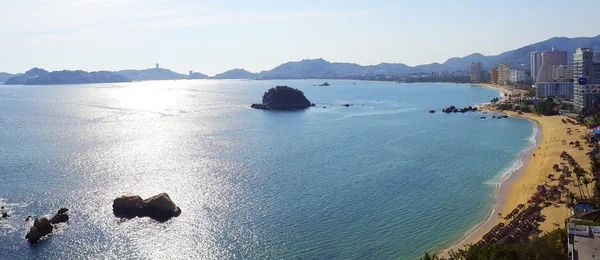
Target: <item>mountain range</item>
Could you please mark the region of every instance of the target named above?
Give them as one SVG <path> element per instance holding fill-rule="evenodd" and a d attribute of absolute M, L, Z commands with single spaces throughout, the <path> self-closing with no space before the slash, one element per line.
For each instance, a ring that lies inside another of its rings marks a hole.
<path fill-rule="evenodd" d="M 461 58 L 457 57 L 451 58 L 443 63 L 436 63 L 414 66 L 410 66 L 400 63 L 383 63 L 365 66 L 353 63 L 330 62 L 323 59 L 307 59 L 300 61 L 288 62 L 280 65 L 271 70 L 254 73 L 241 69 L 233 69 L 210 77 L 204 74 L 197 72 L 188 75 L 177 73 L 167 69 L 157 68 L 138 70 L 123 70 L 115 72 L 103 72 L 82 76 L 82 70 L 67 75 L 65 71 L 53 74 L 54 80 L 58 80 L 62 76 L 78 76 L 81 80 L 94 82 L 98 81 L 115 80 L 121 81 L 196 79 L 323 79 L 359 79 L 398 78 L 417 73 L 467 71 L 471 63 L 480 61 L 485 69 L 497 66 L 503 62 L 508 62 L 511 68 L 529 69 L 531 51 L 549 51 L 554 47 L 558 50 L 568 50 L 570 60 L 576 48 L 592 48 L 600 51 L 600 35 L 593 37 L 579 37 L 575 38 L 555 37 L 496 55 L 485 56 L 479 53 L 474 53 Z M 26 84 L 34 82 L 51 82 L 42 78 L 30 81 L 33 77 L 48 76 L 44 72 L 33 69 L 24 74 L 14 74 L 0 73 L 0 82 L 6 81 L 4 84 Z M 77 83 L 79 81 L 70 81 L 64 78 L 60 80 Z M 35 74 L 40 73 L 44 75 Z"/>

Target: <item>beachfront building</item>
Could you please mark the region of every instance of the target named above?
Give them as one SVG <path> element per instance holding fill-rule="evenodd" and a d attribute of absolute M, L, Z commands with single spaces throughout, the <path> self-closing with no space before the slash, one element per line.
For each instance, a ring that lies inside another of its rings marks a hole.
<path fill-rule="evenodd" d="M 600 248 L 600 226 L 577 225 L 573 223 L 568 223 L 568 252 L 571 257 L 570 259 L 576 260 L 591 259 L 600 258 L 600 254 L 598 253 L 596 248 Z M 598 255 L 598 257 L 594 256 Z"/>
<path fill-rule="evenodd" d="M 553 46 L 552 51 L 548 52 L 541 53 L 542 61 L 539 72 L 536 76 L 535 82 L 552 82 L 552 70 L 553 66 L 563 65 L 567 65 L 567 51 L 558 51 Z"/>
<path fill-rule="evenodd" d="M 573 99 L 574 91 L 574 86 L 572 82 L 539 82 L 535 84 L 537 93 L 536 94 L 537 98 L 552 97 L 557 97 L 567 99 Z"/>
<path fill-rule="evenodd" d="M 474 83 L 478 83 L 483 82 L 482 67 L 481 61 L 476 63 L 472 63 L 470 66 L 470 81 Z"/>
<path fill-rule="evenodd" d="M 493 68 L 491 69 L 490 70 L 490 83 L 496 83 L 498 80 L 498 70 L 497 68 Z"/>
<path fill-rule="evenodd" d="M 578 48 L 573 56 L 574 99 L 575 109 L 580 110 L 588 107 L 600 105 L 600 62 L 594 62 L 594 51 L 590 48 Z"/>
<path fill-rule="evenodd" d="M 509 67 L 508 62 L 503 62 L 498 69 L 498 81 L 496 81 L 500 84 L 505 84 L 509 82 L 509 75 L 510 71 Z"/>
<path fill-rule="evenodd" d="M 531 62 L 530 67 L 531 72 L 531 76 L 533 79 L 533 83 L 535 83 L 535 81 L 539 72 L 541 65 L 542 60 L 541 53 L 541 52 L 536 51 L 531 53 L 531 57 L 530 58 Z"/>
<path fill-rule="evenodd" d="M 525 72 L 526 71 L 513 69 L 509 71 L 509 82 L 512 83 L 522 83 L 526 82 L 527 76 L 525 73 Z"/>
<path fill-rule="evenodd" d="M 556 65 L 552 67 L 552 81 L 555 82 L 572 82 L 573 80 L 573 69 L 572 65 Z"/>

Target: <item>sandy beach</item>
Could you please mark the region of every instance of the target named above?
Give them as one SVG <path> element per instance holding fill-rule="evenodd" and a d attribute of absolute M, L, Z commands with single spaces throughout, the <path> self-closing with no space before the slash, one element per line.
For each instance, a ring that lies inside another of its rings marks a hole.
<path fill-rule="evenodd" d="M 581 150 L 568 143 L 578 141 L 584 143 L 580 136 L 587 133 L 587 129 L 583 126 L 562 123 L 561 119 L 567 119 L 567 116 L 539 116 L 527 113 L 522 115 L 508 111 L 503 112 L 511 117 L 526 119 L 536 123 L 538 129 L 536 146 L 520 155 L 524 165 L 498 186 L 493 212 L 492 212 L 486 220 L 457 244 L 441 252 L 440 256 L 447 257 L 447 251 L 462 248 L 466 245 L 476 242 L 495 225 L 504 220 L 498 217 L 498 213 L 506 214 L 510 212 L 520 204 L 525 204 L 536 191 L 537 185 L 545 182 L 551 185 L 556 185 L 559 181 L 547 179 L 548 174 L 557 174 L 553 169 L 553 165 L 563 162 L 559 155 L 564 151 L 568 152 L 584 169 L 589 169 L 589 159 L 586 154 L 592 148 L 585 147 Z M 564 225 L 565 220 L 569 215 L 569 210 L 565 203 L 556 203 L 542 209 L 542 214 L 545 218 L 543 222 L 538 222 L 540 231 L 547 232 Z M 572 192 L 579 196 L 579 189 L 575 186 L 577 182 L 574 176 L 567 179 L 574 180 L 566 187 Z M 572 129 L 572 134 L 567 134 L 567 128 Z"/>

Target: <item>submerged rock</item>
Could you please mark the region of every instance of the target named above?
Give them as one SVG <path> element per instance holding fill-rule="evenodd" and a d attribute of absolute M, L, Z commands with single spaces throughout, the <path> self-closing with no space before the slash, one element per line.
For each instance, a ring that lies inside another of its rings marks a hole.
<path fill-rule="evenodd" d="M 143 200 L 138 196 L 123 196 L 118 198 L 113 201 L 113 212 L 116 216 L 130 219 L 136 217 L 148 217 L 160 221 L 166 221 L 173 217 L 178 217 L 181 213 L 180 208 L 176 206 L 170 198 L 168 194 L 162 193 Z"/>
<path fill-rule="evenodd" d="M 279 86 L 270 89 L 263 94 L 262 103 L 258 104 L 252 104 L 251 107 L 256 109 L 275 110 L 290 110 L 305 109 L 309 107 L 314 105 L 305 97 L 303 92 L 297 89 L 294 89 L 287 86 Z"/>

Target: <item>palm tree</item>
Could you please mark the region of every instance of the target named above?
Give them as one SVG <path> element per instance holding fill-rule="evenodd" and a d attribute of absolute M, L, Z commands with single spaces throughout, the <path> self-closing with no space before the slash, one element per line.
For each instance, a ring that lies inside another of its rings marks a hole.
<path fill-rule="evenodd" d="M 440 260 L 440 258 L 439 258 L 434 254 L 430 255 L 427 253 L 425 253 L 424 257 L 420 259 L 423 260 Z"/>
<path fill-rule="evenodd" d="M 590 162 L 590 170 L 594 176 L 598 175 L 600 172 L 600 160 L 593 158 Z"/>
<path fill-rule="evenodd" d="M 583 198 L 585 197 L 585 195 L 581 187 L 581 179 L 584 175 L 583 170 L 579 165 L 575 165 L 573 171 L 576 175 L 578 183 L 578 187 L 580 196 Z"/>
<path fill-rule="evenodd" d="M 569 199 L 571 204 L 576 204 L 574 203 L 576 196 L 573 192 L 572 192 L 569 191 L 568 196 Z"/>
<path fill-rule="evenodd" d="M 591 198 L 588 188 L 588 184 L 590 184 L 590 179 L 586 176 L 584 176 L 582 181 L 586 188 L 586 190 L 588 194 L 588 198 Z"/>

